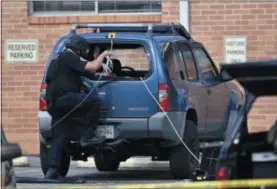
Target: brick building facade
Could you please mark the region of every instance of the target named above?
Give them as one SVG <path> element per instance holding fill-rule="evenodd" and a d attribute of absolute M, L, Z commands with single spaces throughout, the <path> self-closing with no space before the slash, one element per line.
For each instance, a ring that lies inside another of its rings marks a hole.
<path fill-rule="evenodd" d="M 221 0 L 216 1 L 200 0 L 183 1 L 171 0 L 161 2 L 161 6 L 152 6 L 145 5 L 144 9 L 149 9 L 151 13 L 142 13 L 134 11 L 130 13 L 105 12 L 105 4 L 102 8 L 98 2 L 97 6 L 98 10 L 92 13 L 76 12 L 69 15 L 65 14 L 56 14 L 47 11 L 44 4 L 43 14 L 36 14 L 36 10 L 42 10 L 42 8 L 26 1 L 21 2 L 11 1 L 2 1 L 2 57 L 2 125 L 10 141 L 19 142 L 22 146 L 25 153 L 38 153 L 38 139 L 37 120 L 36 118 L 39 105 L 39 92 L 43 71 L 54 44 L 59 37 L 68 33 L 69 29 L 73 23 L 95 23 L 99 22 L 103 23 L 130 22 L 135 23 L 150 22 L 154 23 L 167 22 L 180 22 L 190 29 L 188 30 L 194 38 L 204 43 L 215 62 L 220 63 L 224 62 L 224 36 L 247 36 L 247 56 L 248 60 L 259 60 L 277 58 L 277 1 Z M 5 64 L 5 41 L 10 39 L 33 39 L 38 40 L 39 48 L 39 58 L 37 63 L 29 63 Z M 264 130 L 269 128 L 277 116 L 277 98 L 262 98 L 255 105 L 250 114 L 249 121 L 250 132 Z"/>

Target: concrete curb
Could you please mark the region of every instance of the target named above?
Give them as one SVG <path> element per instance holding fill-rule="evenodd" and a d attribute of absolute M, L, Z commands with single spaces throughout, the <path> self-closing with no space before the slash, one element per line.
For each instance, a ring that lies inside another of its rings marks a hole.
<path fill-rule="evenodd" d="M 14 166 L 17 167 L 28 167 L 29 165 L 29 161 L 27 156 L 23 156 L 18 158 L 13 159 L 13 161 L 12 161 Z"/>
<path fill-rule="evenodd" d="M 169 168 L 169 164 L 167 161 L 163 162 L 154 162 L 150 160 L 152 159 L 144 158 L 131 158 L 124 162 L 121 162 L 120 164 L 120 168 L 136 168 L 134 167 L 141 168 Z M 93 158 L 88 158 L 88 161 L 77 161 L 77 165 L 76 166 L 80 168 L 94 168 L 96 167 Z"/>

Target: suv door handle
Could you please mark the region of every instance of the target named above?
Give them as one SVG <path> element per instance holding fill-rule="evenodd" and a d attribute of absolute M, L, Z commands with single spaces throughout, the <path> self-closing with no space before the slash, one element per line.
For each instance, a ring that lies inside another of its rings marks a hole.
<path fill-rule="evenodd" d="M 208 88 L 207 91 L 208 94 L 210 95 L 212 92 L 210 88 Z"/>

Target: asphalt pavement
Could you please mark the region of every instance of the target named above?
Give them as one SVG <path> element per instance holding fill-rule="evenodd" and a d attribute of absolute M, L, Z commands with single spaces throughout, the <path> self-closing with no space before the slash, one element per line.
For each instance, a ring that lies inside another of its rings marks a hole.
<path fill-rule="evenodd" d="M 178 180 L 174 179 L 169 169 L 169 165 L 162 165 L 157 162 L 157 166 L 145 167 L 140 166 L 128 167 L 121 167 L 118 171 L 114 172 L 100 172 L 93 167 L 88 168 L 87 166 L 83 168 L 78 166 L 76 161 L 72 161 L 69 171 L 67 175 L 67 181 L 73 181 L 73 183 L 41 183 L 43 181 L 43 174 L 40 167 L 40 162 L 38 157 L 29 158 L 29 167 L 15 167 L 15 172 L 16 176 L 20 182 L 17 184 L 17 188 L 51 188 L 68 187 L 72 188 L 80 186 L 90 187 L 103 186 L 112 188 L 114 185 L 131 184 L 156 184 L 154 183 L 162 184 L 179 183 L 190 182 L 187 180 Z M 86 182 L 81 184 L 74 182 L 77 180 L 82 180 Z M 265 186 L 260 188 L 266 188 Z M 264 174 L 265 170 L 262 171 Z M 148 159 L 146 157 L 145 161 Z"/>
<path fill-rule="evenodd" d="M 120 168 L 115 172 L 99 172 L 94 168 L 81 168 L 77 167 L 75 162 L 72 163 L 69 171 L 67 177 L 69 179 L 75 180 L 79 179 L 87 181 L 83 184 L 57 184 L 55 183 L 51 184 L 47 183 L 25 183 L 32 180 L 44 178 L 40 167 L 40 163 L 38 158 L 31 158 L 29 167 L 15 167 L 15 173 L 20 181 L 17 185 L 18 188 L 26 187 L 31 188 L 46 188 L 70 186 L 93 186 L 98 185 L 105 186 L 109 186 L 117 184 L 136 184 L 163 183 L 167 183 L 186 182 L 182 180 L 174 180 L 168 166 L 158 167 L 144 168 L 140 167 Z M 25 179 L 26 182 L 22 183 Z"/>

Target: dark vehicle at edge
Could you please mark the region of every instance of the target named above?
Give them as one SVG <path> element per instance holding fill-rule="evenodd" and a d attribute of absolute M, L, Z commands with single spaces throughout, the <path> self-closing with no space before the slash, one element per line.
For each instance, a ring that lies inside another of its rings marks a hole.
<path fill-rule="evenodd" d="M 258 97 L 277 96 L 277 60 L 271 60 L 267 61 L 248 62 L 230 65 L 223 65 L 221 71 L 222 74 L 231 79 L 235 79 L 243 86 L 246 91 L 246 102 L 243 107 L 240 108 L 239 113 L 236 120 L 234 121 L 232 134 L 228 135 L 220 152 L 217 167 L 217 180 L 264 178 L 277 178 L 277 155 L 273 145 L 277 139 L 277 136 L 271 133 L 276 131 L 277 123 L 277 118 L 271 130 L 257 133 L 248 133 L 247 126 L 244 121 L 252 107 Z"/>
<path fill-rule="evenodd" d="M 13 159 L 21 156 L 21 150 L 20 146 L 16 143 L 9 143 L 2 127 L 1 128 L 1 173 L 1 187 L 6 188 L 16 188 L 16 180 L 13 163 L 12 160 Z"/>

